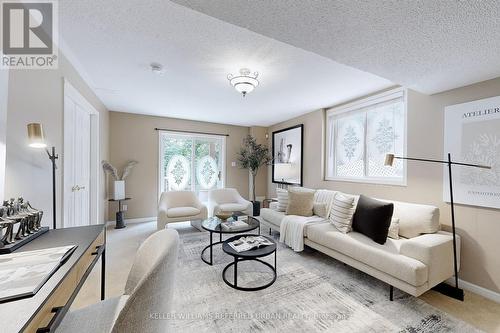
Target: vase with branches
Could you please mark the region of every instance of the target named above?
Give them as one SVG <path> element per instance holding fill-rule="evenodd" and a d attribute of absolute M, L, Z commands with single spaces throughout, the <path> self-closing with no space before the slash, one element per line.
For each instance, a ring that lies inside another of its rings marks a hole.
<path fill-rule="evenodd" d="M 237 163 L 239 168 L 248 170 L 251 176 L 252 188 L 252 199 L 251 197 L 255 209 L 256 199 L 256 177 L 259 169 L 263 166 L 269 165 L 273 159 L 270 153 L 269 149 L 267 145 L 259 144 L 253 136 L 249 135 L 244 138 L 242 147 L 240 149 L 237 155 Z"/>
<path fill-rule="evenodd" d="M 105 172 L 111 175 L 114 179 L 114 188 L 113 195 L 115 200 L 124 199 L 125 197 L 125 180 L 130 174 L 132 170 L 139 162 L 132 160 L 128 161 L 122 172 L 121 177 L 119 174 L 117 168 L 112 165 L 107 161 L 103 160 L 102 162 L 102 166 Z"/>

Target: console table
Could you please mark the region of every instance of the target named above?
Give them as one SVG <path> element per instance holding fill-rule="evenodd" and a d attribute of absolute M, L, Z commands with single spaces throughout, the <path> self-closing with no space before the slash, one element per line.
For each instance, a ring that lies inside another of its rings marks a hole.
<path fill-rule="evenodd" d="M 5 333 L 24 332 L 35 332 L 40 333 L 53 332 L 69 309 L 72 303 L 97 261 L 101 258 L 101 297 L 103 301 L 105 294 L 105 248 L 106 242 L 105 225 L 98 225 L 50 230 L 14 252 L 30 251 L 39 249 L 69 245 L 77 245 L 76 249 L 63 265 L 51 276 L 34 296 L 0 304 L 0 330 Z"/>

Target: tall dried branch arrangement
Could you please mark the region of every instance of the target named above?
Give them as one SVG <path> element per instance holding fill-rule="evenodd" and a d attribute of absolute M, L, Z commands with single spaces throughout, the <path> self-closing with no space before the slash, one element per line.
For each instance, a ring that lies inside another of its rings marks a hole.
<path fill-rule="evenodd" d="M 111 165 L 108 161 L 104 160 L 102 162 L 102 166 L 105 172 L 109 173 L 115 180 L 119 180 L 118 172 L 116 168 Z"/>
<path fill-rule="evenodd" d="M 138 162 L 134 160 L 130 160 L 125 167 L 122 175 L 121 180 L 125 180 L 129 174 L 130 174 L 132 170 L 138 163 Z"/>

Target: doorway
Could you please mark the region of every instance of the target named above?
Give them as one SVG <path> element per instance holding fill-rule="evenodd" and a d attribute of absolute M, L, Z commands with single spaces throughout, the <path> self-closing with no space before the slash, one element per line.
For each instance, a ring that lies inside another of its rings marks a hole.
<path fill-rule="evenodd" d="M 99 223 L 98 213 L 99 209 L 99 196 L 99 112 L 71 85 L 70 81 L 65 80 L 64 85 L 64 144 L 63 167 L 63 227 L 72 227 L 89 225 Z"/>
<path fill-rule="evenodd" d="M 226 136 L 211 135 L 192 133 L 181 133 L 165 131 L 159 131 L 159 194 L 166 191 L 190 190 L 195 192 L 200 200 L 204 202 L 208 200 L 208 192 L 210 189 L 223 188 L 225 180 L 225 154 Z"/>

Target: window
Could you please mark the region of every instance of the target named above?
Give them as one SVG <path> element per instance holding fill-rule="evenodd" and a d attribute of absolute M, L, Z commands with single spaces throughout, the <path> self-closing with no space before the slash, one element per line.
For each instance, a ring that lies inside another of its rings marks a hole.
<path fill-rule="evenodd" d="M 404 89 L 397 89 L 338 108 L 334 108 L 327 111 L 326 170 L 326 180 L 338 180 L 406 185 L 406 164 L 403 160 L 395 159 L 393 167 L 385 166 L 384 162 L 386 153 L 393 153 L 397 156 L 405 156 L 406 150 L 406 106 Z"/>
<path fill-rule="evenodd" d="M 161 131 L 159 133 L 159 155 L 159 171 L 160 182 L 159 187 L 160 193 L 165 191 L 188 190 L 195 191 L 202 200 L 206 200 L 207 194 L 210 189 L 224 187 L 225 157 L 225 137 L 214 135 L 204 135 L 193 133 L 180 133 Z"/>

